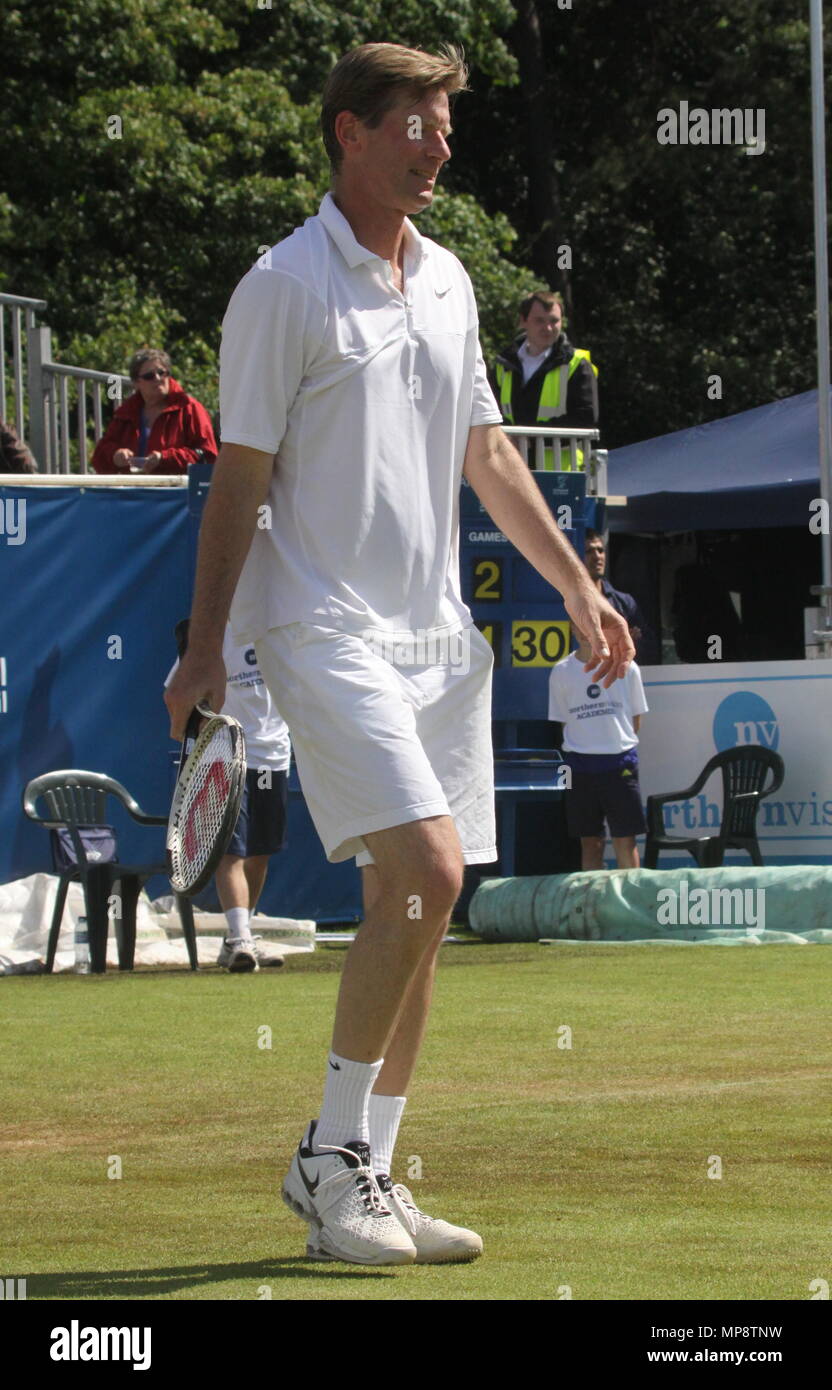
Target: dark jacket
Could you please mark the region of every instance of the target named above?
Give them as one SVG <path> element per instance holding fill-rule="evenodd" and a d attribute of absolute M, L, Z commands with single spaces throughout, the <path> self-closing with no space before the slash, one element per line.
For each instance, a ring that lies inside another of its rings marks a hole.
<path fill-rule="evenodd" d="M 607 579 L 602 577 L 601 581 L 602 593 L 611 605 L 627 622 L 630 628 L 638 628 L 642 635 L 636 643 L 636 660 L 639 665 L 654 665 L 660 663 L 660 652 L 656 638 L 633 595 L 614 589 Z"/>
<path fill-rule="evenodd" d="M 201 450 L 212 463 L 218 452 L 210 417 L 206 410 L 196 399 L 189 396 L 172 377 L 164 409 L 154 422 L 147 440 L 146 453 L 162 452 L 161 461 L 155 471 L 164 474 L 184 473 L 197 457 L 196 451 Z M 109 426 L 97 445 L 92 458 L 92 468 L 99 473 L 119 473 L 113 462 L 114 453 L 124 447 L 136 453 L 140 437 L 140 419 L 143 400 L 137 389 L 115 412 Z"/>
<path fill-rule="evenodd" d="M 574 355 L 575 349 L 562 332 L 554 345 L 525 385 L 518 350 L 526 338 L 522 335 L 500 353 L 496 361 L 514 373 L 512 397 L 513 422 L 518 425 L 533 425 L 537 422 L 538 406 L 543 380 L 548 372 L 569 362 Z M 576 368 L 568 383 L 565 415 L 557 419 L 557 424 L 565 428 L 592 428 L 597 425 L 598 417 L 597 389 L 595 375 L 589 363 L 582 359 Z M 492 376 L 492 387 L 499 404 L 500 394 L 495 372 Z"/>

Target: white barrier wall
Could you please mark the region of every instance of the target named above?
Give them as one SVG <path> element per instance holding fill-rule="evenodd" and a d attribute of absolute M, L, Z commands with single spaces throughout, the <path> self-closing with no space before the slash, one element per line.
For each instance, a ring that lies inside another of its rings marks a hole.
<path fill-rule="evenodd" d="M 717 752 L 730 747 L 757 744 L 777 751 L 785 762 L 785 780 L 779 791 L 762 803 L 757 827 L 765 864 L 832 863 L 832 660 L 666 666 L 641 668 L 650 712 L 642 720 L 640 750 L 640 779 L 643 796 L 680 789 L 692 784 L 707 761 Z M 721 808 L 721 774 L 716 774 L 697 797 L 672 809 L 668 833 L 682 835 L 718 825 Z M 659 860 L 660 867 L 693 860 L 664 853 Z M 731 854 L 725 862 L 749 863 L 748 856 Z"/>

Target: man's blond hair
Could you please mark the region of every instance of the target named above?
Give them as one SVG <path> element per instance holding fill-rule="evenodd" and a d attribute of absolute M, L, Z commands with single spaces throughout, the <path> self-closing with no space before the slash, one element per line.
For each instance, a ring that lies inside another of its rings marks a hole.
<path fill-rule="evenodd" d="M 400 100 L 408 98 L 416 102 L 433 92 L 443 90 L 450 96 L 465 89 L 468 76 L 461 49 L 451 45 L 441 45 L 438 53 L 433 54 L 391 43 L 368 43 L 351 50 L 339 60 L 326 81 L 322 99 L 321 122 L 324 143 L 334 174 L 340 167 L 343 153 L 335 132 L 335 120 L 340 111 L 348 110 L 370 128 L 376 128 L 390 109 Z"/>

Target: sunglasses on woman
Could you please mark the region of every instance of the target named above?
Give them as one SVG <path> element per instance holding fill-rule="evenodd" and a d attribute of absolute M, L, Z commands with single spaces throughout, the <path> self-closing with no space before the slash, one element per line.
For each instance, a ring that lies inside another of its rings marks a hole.
<path fill-rule="evenodd" d="M 139 379 L 147 381 L 151 381 L 157 378 L 165 379 L 170 376 L 170 372 L 163 369 L 159 369 L 140 374 Z"/>

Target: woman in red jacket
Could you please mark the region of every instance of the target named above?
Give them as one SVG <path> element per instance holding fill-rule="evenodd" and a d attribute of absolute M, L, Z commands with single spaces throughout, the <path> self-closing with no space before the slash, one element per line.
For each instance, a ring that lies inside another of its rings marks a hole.
<path fill-rule="evenodd" d="M 138 472 L 168 474 L 184 473 L 201 451 L 206 461 L 213 463 L 218 452 L 210 418 L 204 407 L 195 399 L 187 395 L 171 374 L 171 364 L 166 354 L 146 348 L 134 356 L 130 365 L 130 378 L 137 389 L 116 411 L 106 431 L 96 446 L 92 459 L 92 468 L 99 473 Z"/>

